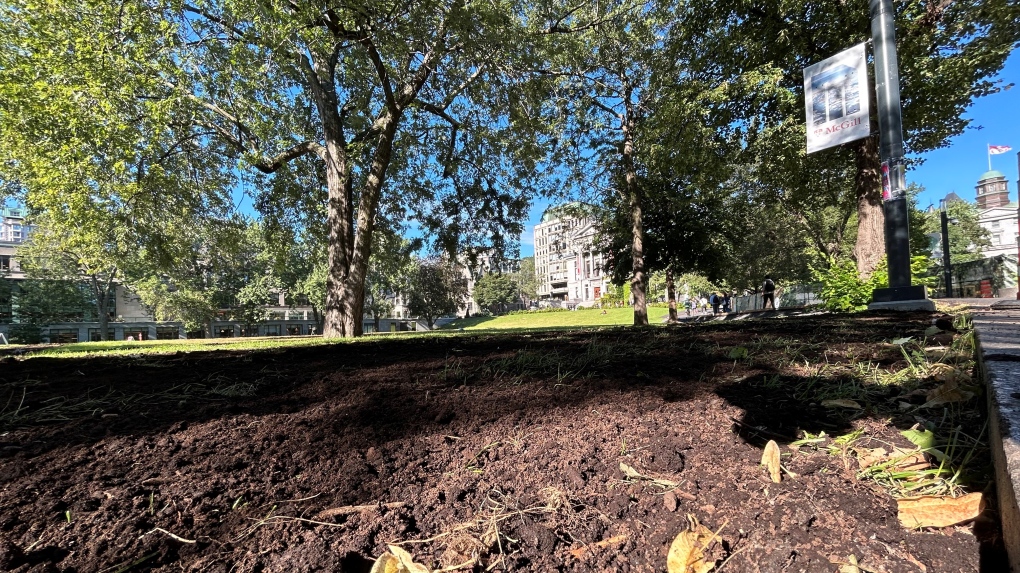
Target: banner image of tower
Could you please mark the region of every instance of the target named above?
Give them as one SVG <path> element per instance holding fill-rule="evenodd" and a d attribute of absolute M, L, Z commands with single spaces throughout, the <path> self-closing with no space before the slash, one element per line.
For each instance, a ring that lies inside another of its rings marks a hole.
<path fill-rule="evenodd" d="M 865 44 L 861 44 L 804 69 L 804 78 L 807 127 L 807 149 L 809 153 L 865 137 L 870 134 L 869 110 Z"/>

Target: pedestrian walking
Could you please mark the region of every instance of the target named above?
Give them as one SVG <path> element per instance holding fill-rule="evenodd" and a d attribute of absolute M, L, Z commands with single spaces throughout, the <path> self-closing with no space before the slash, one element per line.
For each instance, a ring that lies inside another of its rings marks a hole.
<path fill-rule="evenodd" d="M 775 284 L 770 276 L 766 275 L 766 276 L 761 289 L 763 294 L 763 304 L 762 308 L 763 310 L 767 308 L 771 305 L 771 309 L 775 310 L 775 299 L 774 301 Z"/>

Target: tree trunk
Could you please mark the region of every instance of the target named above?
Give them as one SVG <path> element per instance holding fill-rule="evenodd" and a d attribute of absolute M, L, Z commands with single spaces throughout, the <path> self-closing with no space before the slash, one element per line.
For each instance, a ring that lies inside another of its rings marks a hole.
<path fill-rule="evenodd" d="M 648 326 L 648 318 L 646 300 L 646 291 L 647 279 L 644 261 L 643 242 L 643 223 L 642 200 L 634 160 L 635 151 L 634 144 L 634 132 L 635 122 L 633 106 L 629 100 L 629 91 L 625 102 L 626 110 L 623 123 L 624 144 L 623 149 L 623 163 L 625 171 L 625 194 L 630 206 L 632 229 L 632 271 L 631 292 L 634 299 L 634 326 Z"/>
<path fill-rule="evenodd" d="M 669 323 L 674 323 L 678 322 L 678 317 L 676 301 L 676 293 L 673 272 L 670 268 L 666 268 L 666 283 L 669 314 Z"/>
<path fill-rule="evenodd" d="M 386 171 L 392 155 L 392 147 L 400 115 L 389 113 L 381 121 L 381 129 L 371 167 L 361 193 L 356 227 L 352 224 L 353 197 L 351 191 L 351 173 L 346 163 L 341 141 L 327 141 L 327 184 L 329 192 L 328 217 L 329 228 L 328 261 L 329 268 L 323 336 L 327 338 L 357 337 L 363 334 L 365 285 L 376 213 Z"/>
<path fill-rule="evenodd" d="M 884 226 L 884 218 L 882 198 L 881 163 L 879 153 L 877 136 L 871 136 L 856 143 L 853 148 L 855 154 L 857 170 L 855 181 L 855 192 L 857 200 L 858 224 L 858 233 L 854 253 L 857 263 L 858 274 L 863 279 L 867 279 L 877 267 L 885 253 Z"/>

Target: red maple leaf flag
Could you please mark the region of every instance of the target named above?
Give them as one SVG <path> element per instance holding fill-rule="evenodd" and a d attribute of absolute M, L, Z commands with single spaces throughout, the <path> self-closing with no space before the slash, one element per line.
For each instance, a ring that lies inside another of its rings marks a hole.
<path fill-rule="evenodd" d="M 1012 149 L 1010 146 L 1000 145 L 988 145 L 988 154 L 1004 154 Z"/>

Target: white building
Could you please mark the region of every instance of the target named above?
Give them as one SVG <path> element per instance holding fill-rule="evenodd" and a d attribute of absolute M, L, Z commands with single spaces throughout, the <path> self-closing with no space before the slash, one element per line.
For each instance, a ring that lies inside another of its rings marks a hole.
<path fill-rule="evenodd" d="M 597 244 L 593 219 L 574 212 L 581 205 L 570 204 L 547 208 L 534 232 L 535 266 L 538 282 L 539 301 L 561 301 L 582 306 L 592 306 L 606 293 L 609 286 L 609 278 L 605 272 L 603 255 Z"/>

